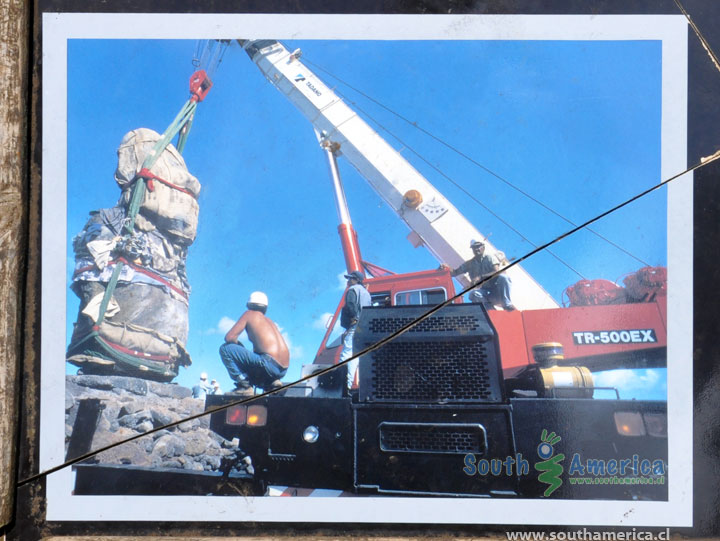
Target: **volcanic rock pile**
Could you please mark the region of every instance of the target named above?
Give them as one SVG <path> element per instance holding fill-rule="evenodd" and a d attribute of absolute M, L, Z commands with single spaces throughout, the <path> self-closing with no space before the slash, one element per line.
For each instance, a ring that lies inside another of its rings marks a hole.
<path fill-rule="evenodd" d="M 202 412 L 204 408 L 204 401 L 192 398 L 190 389 L 174 384 L 165 384 L 138 378 L 116 376 L 82 375 L 78 376 L 66 376 L 65 399 L 66 449 L 72 433 L 80 401 L 84 399 L 99 399 L 104 407 L 92 439 L 91 449 L 96 449 Z M 146 467 L 177 468 L 200 471 L 216 471 L 220 469 L 222 459 L 238 452 L 238 447 L 209 430 L 209 415 L 157 432 L 95 455 L 98 462 L 106 464 L 129 464 Z"/>

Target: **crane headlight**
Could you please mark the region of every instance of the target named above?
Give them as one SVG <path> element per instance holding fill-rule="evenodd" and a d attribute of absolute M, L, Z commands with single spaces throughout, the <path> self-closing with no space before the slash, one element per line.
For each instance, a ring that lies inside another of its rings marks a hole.
<path fill-rule="evenodd" d="M 316 426 L 310 425 L 303 432 L 303 438 L 305 442 L 310 443 L 314 443 L 318 440 L 319 436 L 319 430 Z"/>
<path fill-rule="evenodd" d="M 265 426 L 267 422 L 267 408 L 263 405 L 252 405 L 248 406 L 243 404 L 229 407 L 226 411 L 226 416 L 225 420 L 226 424 L 238 426 L 245 426 L 256 427 Z"/>
<path fill-rule="evenodd" d="M 616 411 L 614 414 L 615 425 L 619 434 L 623 436 L 646 436 L 646 431 L 641 413 L 637 412 L 626 412 Z"/>
<path fill-rule="evenodd" d="M 265 426 L 267 422 L 267 408 L 263 405 L 249 405 L 247 411 L 247 425 L 257 427 L 261 426 Z"/>

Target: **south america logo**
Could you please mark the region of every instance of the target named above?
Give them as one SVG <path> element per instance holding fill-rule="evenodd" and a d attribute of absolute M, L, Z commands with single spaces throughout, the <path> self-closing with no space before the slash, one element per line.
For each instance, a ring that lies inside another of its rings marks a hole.
<path fill-rule="evenodd" d="M 561 441 L 561 437 L 552 432 L 548 434 L 547 429 L 543 429 L 541 436 L 541 442 L 538 446 L 537 451 L 538 455 L 543 461 L 534 464 L 534 468 L 542 473 L 538 477 L 539 481 L 550 486 L 543 492 L 545 497 L 550 496 L 555 490 L 561 486 L 563 481 L 560 477 L 565 470 L 561 463 L 564 459 L 565 455 L 561 453 L 554 455 L 554 445 Z"/>

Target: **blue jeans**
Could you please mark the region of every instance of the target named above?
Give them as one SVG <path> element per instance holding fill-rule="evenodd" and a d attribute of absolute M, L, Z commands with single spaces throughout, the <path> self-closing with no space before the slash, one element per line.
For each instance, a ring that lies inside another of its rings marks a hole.
<path fill-rule="evenodd" d="M 343 348 L 339 360 L 341 362 L 350 358 L 353 354 L 353 341 L 356 328 L 357 328 L 357 324 L 353 324 L 347 329 L 343 335 Z M 359 363 L 359 359 L 356 358 L 347 364 L 347 389 L 351 388 L 354 381 L 355 373 Z"/>
<path fill-rule="evenodd" d="M 267 354 L 258 354 L 251 351 L 239 344 L 227 343 L 220 347 L 220 357 L 232 380 L 238 383 L 245 382 L 263 389 L 268 388 L 273 381 L 281 379 L 288 370 L 281 367 L 273 357 Z"/>
<path fill-rule="evenodd" d="M 501 304 L 504 308 L 513 304 L 510 297 L 511 280 L 503 274 L 500 274 L 482 285 L 484 287 L 478 287 L 469 294 L 470 301 L 474 303 L 481 303 L 488 305 Z"/>

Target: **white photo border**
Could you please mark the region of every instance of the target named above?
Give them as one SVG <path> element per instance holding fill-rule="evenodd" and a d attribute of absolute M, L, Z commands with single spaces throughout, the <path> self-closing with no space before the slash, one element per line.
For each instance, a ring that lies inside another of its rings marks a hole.
<path fill-rule="evenodd" d="M 114 14 L 44 13 L 42 21 L 42 202 L 42 270 L 40 468 L 46 470 L 64 462 L 64 407 L 65 355 L 67 187 L 67 39 L 232 39 L 237 38 L 383 40 L 662 40 L 661 180 L 666 179 L 687 169 L 687 116 L 688 26 L 682 15 L 418 15 Z M 68 467 L 47 477 L 47 521 L 123 521 L 396 523 L 491 524 L 692 527 L 692 445 L 693 407 L 692 356 L 693 336 L 692 273 L 693 249 L 693 198 L 692 173 L 668 184 L 668 322 L 667 375 L 668 385 L 669 483 L 668 502 L 618 501 L 372 497 L 346 498 L 309 498 L 158 496 L 72 496 L 74 473 Z"/>

